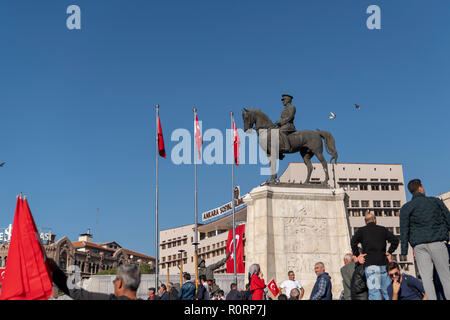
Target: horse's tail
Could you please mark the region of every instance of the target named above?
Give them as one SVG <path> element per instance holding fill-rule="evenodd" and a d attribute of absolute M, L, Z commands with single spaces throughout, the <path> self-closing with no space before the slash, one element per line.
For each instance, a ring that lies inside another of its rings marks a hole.
<path fill-rule="evenodd" d="M 330 160 L 330 164 L 334 158 L 336 165 L 337 161 L 338 155 L 335 145 L 335 140 L 331 133 L 327 131 L 323 131 L 317 128 L 317 132 L 323 140 L 324 138 L 326 151 L 332 156 Z"/>

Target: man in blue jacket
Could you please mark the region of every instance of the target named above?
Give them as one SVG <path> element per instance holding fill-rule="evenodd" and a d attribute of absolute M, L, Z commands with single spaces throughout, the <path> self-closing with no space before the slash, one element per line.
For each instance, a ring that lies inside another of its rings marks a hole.
<path fill-rule="evenodd" d="M 194 283 L 190 281 L 191 277 L 189 273 L 188 274 L 187 272 L 183 274 L 183 278 L 185 282 L 181 287 L 179 292 L 178 295 L 181 301 L 182 300 L 193 300 L 195 295 L 196 289 L 196 287 Z"/>
<path fill-rule="evenodd" d="M 315 272 L 317 276 L 317 279 L 311 293 L 310 300 L 332 300 L 332 289 L 331 278 L 327 272 L 325 272 L 325 265 L 321 262 L 317 262 L 315 265 Z"/>
<path fill-rule="evenodd" d="M 408 251 L 408 241 L 414 249 L 417 264 L 423 283 L 426 294 L 429 300 L 436 300 L 436 294 L 433 282 L 433 265 L 438 273 L 446 297 L 450 297 L 450 284 L 449 255 L 445 243 L 449 241 L 450 221 L 450 214 L 448 209 L 440 199 L 433 197 L 426 197 L 424 189 L 419 179 L 413 179 L 408 184 L 408 189 L 412 195 L 412 199 L 401 208 L 400 215 L 400 229 L 401 251 L 401 255 L 407 255 Z"/>

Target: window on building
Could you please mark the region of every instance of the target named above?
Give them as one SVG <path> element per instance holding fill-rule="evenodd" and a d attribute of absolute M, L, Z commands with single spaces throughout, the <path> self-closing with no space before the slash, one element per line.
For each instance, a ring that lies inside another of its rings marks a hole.
<path fill-rule="evenodd" d="M 166 267 L 165 263 L 164 265 L 163 263 L 161 266 L 162 269 L 165 269 Z"/>
<path fill-rule="evenodd" d="M 215 249 L 216 245 L 217 244 L 213 244 L 212 246 L 213 250 Z"/>
<path fill-rule="evenodd" d="M 207 251 L 210 251 L 210 246 L 207 246 Z"/>
<path fill-rule="evenodd" d="M 380 186 L 377 184 L 372 184 L 371 186 L 371 190 L 374 191 L 379 191 L 380 190 Z"/>
<path fill-rule="evenodd" d="M 349 189 L 348 188 L 348 185 L 347 184 L 343 184 L 339 183 L 340 187 L 344 189 L 345 190 Z"/>
<path fill-rule="evenodd" d="M 171 248 L 172 246 L 172 244 L 170 243 L 168 243 L 168 248 Z"/>
<path fill-rule="evenodd" d="M 382 210 L 380 210 L 376 209 L 375 211 L 374 209 L 374 215 L 378 217 L 382 216 Z"/>
<path fill-rule="evenodd" d="M 206 234 L 204 233 L 200 233 L 200 240 L 206 239 L 205 238 Z"/>
<path fill-rule="evenodd" d="M 390 217 L 393 216 L 392 210 L 384 210 L 384 214 L 386 217 Z"/>
<path fill-rule="evenodd" d="M 383 201 L 383 207 L 391 207 L 391 201 L 387 200 Z"/>
<path fill-rule="evenodd" d="M 193 257 L 191 257 L 191 263 L 193 263 Z"/>
<path fill-rule="evenodd" d="M 388 191 L 389 189 L 389 185 L 387 184 L 381 184 L 381 190 L 384 191 Z"/>
<path fill-rule="evenodd" d="M 162 262 L 165 262 L 166 258 L 164 257 L 162 257 Z"/>
<path fill-rule="evenodd" d="M 380 207 L 381 207 L 381 201 L 377 200 L 374 200 L 373 202 L 373 206 L 377 208 Z"/>
<path fill-rule="evenodd" d="M 365 208 L 369 207 L 369 200 L 362 200 L 361 203 L 361 207 Z"/>
<path fill-rule="evenodd" d="M 401 207 L 401 201 L 393 201 L 393 206 L 394 208 L 398 208 Z"/>
<path fill-rule="evenodd" d="M 212 253 L 212 257 L 215 257 L 216 256 L 216 252 L 214 250 Z"/>
<path fill-rule="evenodd" d="M 163 250 L 167 247 L 164 245 L 162 245 L 161 248 Z"/>
<path fill-rule="evenodd" d="M 187 244 L 187 239 L 184 239 L 183 242 L 183 244 Z"/>
<path fill-rule="evenodd" d="M 392 184 L 391 186 L 391 190 L 394 191 L 399 191 L 399 185 L 397 184 Z"/>
<path fill-rule="evenodd" d="M 363 191 L 367 191 L 368 189 L 368 185 L 366 184 L 360 184 L 360 190 Z"/>
<path fill-rule="evenodd" d="M 177 245 L 180 246 L 181 246 L 181 240 L 179 240 L 178 242 L 177 240 Z"/>
<path fill-rule="evenodd" d="M 400 213 L 400 210 L 394 210 L 393 213 L 394 211 L 394 216 L 399 217 Z"/>
<path fill-rule="evenodd" d="M 394 233 L 394 228 L 392 227 L 387 227 L 387 230 L 392 233 Z"/>
<path fill-rule="evenodd" d="M 351 210 L 352 212 L 352 216 L 355 217 L 360 217 L 361 215 L 361 211 L 359 210 Z"/>
<path fill-rule="evenodd" d="M 351 206 L 354 207 L 359 207 L 359 200 L 352 200 L 351 202 Z"/>
<path fill-rule="evenodd" d="M 191 243 L 193 243 L 193 237 L 191 237 Z"/>
<path fill-rule="evenodd" d="M 356 184 L 350 184 L 349 187 L 350 187 L 350 191 L 357 191 L 358 189 L 358 185 Z"/>
<path fill-rule="evenodd" d="M 400 227 L 395 227 L 396 233 L 396 234 L 400 234 Z"/>

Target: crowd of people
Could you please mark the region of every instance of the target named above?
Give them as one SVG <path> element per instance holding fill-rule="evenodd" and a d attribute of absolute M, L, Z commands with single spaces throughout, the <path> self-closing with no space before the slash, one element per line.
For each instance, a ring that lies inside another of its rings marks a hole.
<path fill-rule="evenodd" d="M 413 198 L 400 209 L 400 240 L 385 227 L 378 225 L 374 214 L 366 213 L 364 218 L 366 225 L 358 229 L 351 239 L 352 252 L 344 255 L 344 265 L 341 270 L 343 290 L 339 300 L 447 300 L 450 296 L 450 248 L 448 244 L 450 228 L 450 214 L 448 209 L 440 199 L 433 197 L 425 197 L 425 191 L 419 179 L 414 179 L 407 184 Z M 296 280 L 294 271 L 287 271 L 288 279 L 280 283 L 275 293 L 268 288 L 259 264 L 253 264 L 249 267 L 248 282 L 244 288 L 238 288 L 236 283 L 232 283 L 227 296 L 215 283 L 202 274 L 197 281 L 192 281 L 189 273 L 182 274 L 184 281 L 178 291 L 171 282 L 148 290 L 148 300 L 300 300 L 304 298 L 305 291 L 301 284 Z M 140 271 L 136 265 L 123 265 L 119 267 L 114 282 L 114 294 L 91 293 L 81 289 L 68 289 L 66 283 L 67 278 L 51 259 L 47 263 L 53 274 L 53 281 L 63 292 L 75 299 L 137 299 L 136 293 L 140 282 Z M 313 269 L 317 277 L 308 300 L 332 300 L 332 282 L 323 262 L 316 262 Z M 420 279 L 408 274 L 403 273 L 398 263 L 392 259 L 392 253 L 401 245 L 401 255 L 408 255 L 408 243 L 413 248 Z"/>

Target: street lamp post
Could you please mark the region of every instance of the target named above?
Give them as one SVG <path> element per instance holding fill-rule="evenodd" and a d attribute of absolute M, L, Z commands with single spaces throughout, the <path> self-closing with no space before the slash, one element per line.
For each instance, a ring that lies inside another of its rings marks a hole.
<path fill-rule="evenodd" d="M 183 252 L 185 252 L 185 250 L 181 249 L 177 251 L 180 252 L 181 257 L 180 264 L 180 287 L 181 287 L 183 283 L 182 279 L 183 281 Z"/>

